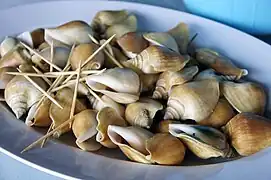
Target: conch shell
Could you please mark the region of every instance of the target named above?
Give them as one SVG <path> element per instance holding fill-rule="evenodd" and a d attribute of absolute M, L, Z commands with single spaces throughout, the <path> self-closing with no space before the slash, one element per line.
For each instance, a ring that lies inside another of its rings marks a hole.
<path fill-rule="evenodd" d="M 0 89 L 5 89 L 6 86 L 11 80 L 14 76 L 15 75 L 6 74 L 6 72 L 17 72 L 16 68 L 8 67 L 2 67 L 4 68 L 0 68 Z"/>
<path fill-rule="evenodd" d="M 169 124 L 180 124 L 180 121 L 168 120 L 163 120 L 161 121 L 155 125 L 154 130 L 156 133 L 169 133 Z"/>
<path fill-rule="evenodd" d="M 96 136 L 96 141 L 101 143 L 104 146 L 108 148 L 115 148 L 117 147 L 110 139 L 107 134 L 107 130 L 109 125 L 116 125 L 121 126 L 123 127 L 127 125 L 126 121 L 118 114 L 116 110 L 110 107 L 105 107 L 98 112 L 97 117 L 98 124 L 96 129 L 97 129 L 98 132 Z"/>
<path fill-rule="evenodd" d="M 215 51 L 208 49 L 202 48 L 196 50 L 196 58 L 199 62 L 208 66 L 218 72 L 224 75 L 234 76 L 236 80 L 240 79 L 242 77 L 247 75 L 248 73 L 249 72 L 245 69 L 241 69 L 235 66 L 232 62 L 216 52 L 213 52 Z"/>
<path fill-rule="evenodd" d="M 21 76 L 16 76 L 6 85 L 5 92 L 5 98 L 6 102 L 15 114 L 17 119 L 18 119 L 27 112 L 27 110 L 39 100 L 42 94 L 39 90 L 28 81 L 25 77 Z M 32 78 L 39 86 L 45 90 L 46 90 L 47 86 L 47 85 L 42 79 L 38 78 Z"/>
<path fill-rule="evenodd" d="M 127 33 L 131 32 L 135 32 L 137 29 L 137 19 L 135 15 L 129 15 L 125 20 L 117 24 L 115 24 L 111 26 L 107 29 L 105 33 L 105 37 L 108 39 L 109 38 L 115 34 L 116 34 L 115 38 L 112 40 L 114 41 L 122 36 Z"/>
<path fill-rule="evenodd" d="M 221 85 L 221 92 L 222 92 L 224 96 L 235 109 L 239 112 L 250 112 L 255 113 L 261 115 L 264 113 L 266 104 L 266 100 L 267 98 L 264 89 L 258 84 L 250 82 L 235 83 L 233 82 L 223 82 Z"/>
<path fill-rule="evenodd" d="M 39 108 L 38 107 L 38 102 L 37 102 L 33 105 L 32 106 L 29 110 L 28 114 L 25 121 L 25 124 L 29 126 L 46 127 L 50 126 L 50 125 L 52 122 L 49 115 L 49 109 L 51 105 L 51 101 L 49 99 L 45 98 Z"/>
<path fill-rule="evenodd" d="M 216 128 L 220 128 L 220 127 L 225 125 L 231 118 L 235 116 L 235 113 L 233 109 L 226 99 L 222 98 L 220 98 L 212 114 L 207 118 L 199 122 L 197 122 L 201 125 L 211 126 Z"/>
<path fill-rule="evenodd" d="M 97 133 L 96 127 L 98 123 L 97 122 L 96 118 L 97 112 L 93 110 L 87 109 L 85 110 L 84 110 L 74 116 L 74 122 L 73 120 L 72 130 L 74 134 L 77 139 L 76 142 L 77 146 L 86 151 L 95 151 L 101 148 L 101 144 L 97 142 L 96 143 L 95 136 Z"/>
<path fill-rule="evenodd" d="M 118 146 L 121 150 L 130 160 L 147 164 L 152 164 L 154 163 L 171 165 L 180 164 L 184 157 L 185 152 L 185 148 L 182 142 L 168 134 L 158 134 L 154 135 L 146 130 L 145 129 L 133 126 L 126 127 L 122 127 L 113 125 L 108 125 L 108 135 L 112 142 Z"/>
<path fill-rule="evenodd" d="M 1 59 L 0 64 L 0 68 L 7 67 L 17 67 L 21 65 L 22 64 L 27 64 L 31 62 L 30 60 L 31 58 L 30 54 L 22 47 L 18 45 L 13 48 L 13 49 L 8 51 Z"/>
<path fill-rule="evenodd" d="M 166 71 L 162 73 L 159 77 L 158 81 L 157 81 L 155 90 L 152 97 L 155 99 L 166 99 L 168 98 L 168 94 L 172 86 L 179 85 L 186 83 L 188 81 L 192 80 L 195 75 L 196 75 L 198 71 L 198 67 L 196 66 L 192 66 L 183 69 L 180 71 L 172 72 L 174 71 Z"/>
<path fill-rule="evenodd" d="M 52 44 L 52 41 L 57 42 L 57 41 L 67 45 L 71 46 L 74 44 L 78 44 L 91 43 L 91 39 L 89 38 L 89 34 L 93 36 L 93 32 L 91 28 L 86 22 L 82 21 L 71 21 L 55 28 L 51 28 L 45 29 L 45 33 L 44 37 L 45 41 L 49 44 Z"/>
<path fill-rule="evenodd" d="M 143 51 L 137 56 L 136 57 L 125 62 L 126 64 L 130 64 L 138 68 L 147 74 L 157 74 L 161 72 L 168 71 L 178 71 L 182 69 L 186 64 L 189 60 L 190 59 L 185 59 L 184 57 L 177 53 L 166 48 L 158 46 L 152 45 L 151 45 Z"/>
<path fill-rule="evenodd" d="M 30 32 L 28 31 L 24 32 L 17 36 L 17 40 L 18 39 L 23 42 L 27 44 L 31 47 L 33 48 L 37 48 L 40 45 L 45 41 L 44 38 L 44 29 L 40 28 L 41 29 L 36 29 Z"/>
<path fill-rule="evenodd" d="M 177 43 L 179 48 L 179 52 L 182 54 L 187 54 L 187 50 L 189 41 L 189 29 L 187 24 L 183 23 L 180 23 L 173 28 L 168 31 L 169 34 L 174 38 Z"/>
<path fill-rule="evenodd" d="M 152 163 L 151 161 L 147 160 L 145 156 L 148 155 L 148 151 L 146 149 L 145 143 L 148 139 L 152 137 L 153 135 L 152 133 L 142 128 L 134 126 L 124 127 L 113 125 L 109 125 L 108 128 L 108 135 L 111 141 L 118 146 L 121 150 L 130 160 L 134 161 L 148 164 Z"/>
<path fill-rule="evenodd" d="M 71 56 L 70 62 L 73 70 L 75 70 L 78 68 L 80 61 L 83 63 L 87 60 L 89 56 L 90 56 L 99 48 L 96 44 L 92 43 L 88 43 L 90 44 L 80 44 L 77 46 L 75 48 Z M 104 55 L 102 51 L 100 51 L 92 60 L 85 65 L 82 69 L 99 69 L 103 66 L 104 60 Z"/>
<path fill-rule="evenodd" d="M 148 41 L 143 38 L 142 34 L 135 32 L 130 32 L 125 34 L 118 39 L 117 40 L 118 45 L 119 45 L 127 57 L 132 58 L 136 57 L 136 55 L 137 55 L 142 52 L 142 51 L 148 47 Z"/>
<path fill-rule="evenodd" d="M 140 87 L 140 80 L 138 75 L 133 70 L 126 68 L 112 68 L 114 69 L 109 69 L 100 74 L 90 75 L 87 77 L 86 81 L 88 86 L 94 90 L 108 96 L 114 100 L 115 101 L 122 104 L 128 104 L 136 101 L 139 99 Z M 113 90 L 115 91 L 108 90 L 105 88 L 109 88 Z"/>
<path fill-rule="evenodd" d="M 55 46 L 54 49 L 53 61 L 52 62 L 56 65 L 61 68 L 64 68 L 67 63 L 67 61 L 69 57 L 70 51 L 70 49 L 62 46 Z M 33 55 L 32 58 L 32 62 L 42 69 L 42 70 L 46 72 L 49 71 L 49 64 L 45 63 L 39 56 L 35 55 Z M 39 52 L 40 55 L 49 60 L 51 59 L 51 47 L 47 47 Z"/>
<path fill-rule="evenodd" d="M 163 109 L 163 105 L 157 101 L 153 100 L 149 98 L 140 98 L 138 102 L 132 103 L 127 106 L 125 112 L 125 118 L 129 123 L 130 125 L 143 127 L 146 128 L 150 128 L 152 124 L 154 116 L 155 116 L 156 112 Z"/>
<path fill-rule="evenodd" d="M 227 142 L 226 137 L 224 134 L 217 130 L 217 129 L 206 126 L 195 125 L 179 124 L 169 124 L 169 132 L 174 136 L 180 138 L 183 143 L 185 143 L 188 148 L 197 156 L 203 159 L 207 159 L 213 157 L 230 157 L 234 154 L 232 150 Z"/>
<path fill-rule="evenodd" d="M 180 165 L 183 160 L 185 155 L 185 151 L 186 149 L 182 142 L 180 141 L 175 137 L 169 134 L 163 133 L 158 133 L 160 134 L 156 134 L 152 137 L 146 141 L 146 148 L 149 153 L 150 154 L 146 156 L 146 160 L 147 159 L 158 164 L 165 165 Z"/>
<path fill-rule="evenodd" d="M 167 48 L 176 52 L 179 52 L 177 43 L 176 42 L 174 38 L 169 34 L 165 32 L 153 32 L 151 33 L 147 33 L 143 34 L 143 36 L 150 44 L 155 45 L 161 46 Z"/>
<path fill-rule="evenodd" d="M 265 118 L 261 116 L 253 114 L 254 113 L 240 113 L 230 120 L 223 129 L 230 139 L 230 141 L 232 145 L 240 155 L 244 156 L 248 156 L 258 152 L 270 146 L 271 146 L 271 126 L 270 119 Z"/>
<path fill-rule="evenodd" d="M 103 34 L 108 27 L 118 23 L 120 23 L 126 19 L 128 19 L 127 18 L 129 14 L 127 10 L 111 11 L 113 10 L 107 10 L 105 11 L 99 11 L 95 16 L 92 21 L 91 26 L 94 31 L 100 34 L 100 33 Z"/>
<path fill-rule="evenodd" d="M 98 111 L 99 111 L 106 107 L 110 107 L 116 110 L 117 113 L 122 117 L 124 117 L 125 109 L 126 108 L 122 105 L 116 102 L 108 96 L 104 95 L 101 98 L 103 102 L 100 101 L 93 96 L 89 95 L 87 96 L 93 109 L 97 110 Z"/>
<path fill-rule="evenodd" d="M 219 99 L 220 92 L 219 91 L 219 83 L 214 80 L 205 80 L 201 81 L 195 81 L 186 83 L 182 85 L 174 86 L 171 90 L 167 104 L 166 112 L 164 118 L 165 119 L 191 119 L 199 122 L 207 118 L 212 113 L 216 106 Z"/>
<path fill-rule="evenodd" d="M 15 38 L 11 37 L 5 37 L 5 39 L 1 42 L 0 47 L 0 54 L 2 58 L 3 56 L 14 48 L 16 47 L 14 46 L 16 46 L 18 42 Z"/>
<path fill-rule="evenodd" d="M 159 74 L 150 74 L 140 73 L 139 76 L 142 83 L 141 90 L 141 92 L 144 92 L 153 91 L 155 87 L 155 85 L 159 77 Z"/>
<path fill-rule="evenodd" d="M 197 81 L 202 80 L 211 79 L 216 80 L 220 82 L 225 81 L 231 81 L 236 79 L 236 77 L 235 76 L 225 75 L 220 75 L 216 73 L 213 69 L 208 69 L 204 70 L 197 74 L 197 76 L 193 79 Z"/>
<path fill-rule="evenodd" d="M 55 96 L 55 100 L 64 108 L 62 109 L 58 107 L 58 106 L 53 103 L 51 104 L 49 112 L 51 118 L 53 122 L 53 129 L 57 127 L 64 122 L 69 119 L 72 102 L 73 92 L 70 88 L 63 88 L 57 92 Z M 86 109 L 88 108 L 83 104 L 83 103 L 78 100 L 76 100 L 75 113 L 76 114 Z M 55 137 L 60 137 L 60 135 L 70 130 L 70 126 L 68 125 L 53 133 Z"/>

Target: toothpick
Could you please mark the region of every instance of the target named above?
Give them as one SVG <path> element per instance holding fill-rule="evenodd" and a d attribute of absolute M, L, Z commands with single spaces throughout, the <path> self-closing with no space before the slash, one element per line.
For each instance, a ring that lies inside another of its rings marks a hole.
<path fill-rule="evenodd" d="M 103 100 L 88 86 L 84 86 L 86 87 L 87 87 L 87 88 L 91 95 L 92 95 L 98 100 L 104 104 L 105 104 Z"/>
<path fill-rule="evenodd" d="M 50 50 L 51 56 L 51 62 L 53 65 L 54 51 L 54 40 L 52 40 L 52 43 L 50 45 L 51 49 L 50 47 L 51 52 Z M 53 70 L 53 66 L 51 64 L 50 66 L 50 72 L 54 71 Z"/>
<path fill-rule="evenodd" d="M 5 72 L 5 74 L 14 75 L 26 76 L 33 77 L 43 77 L 52 78 L 56 78 L 59 76 L 55 75 L 42 74 L 32 73 L 18 72 Z"/>
<path fill-rule="evenodd" d="M 51 136 L 57 131 L 64 127 L 73 121 L 74 118 L 70 118 L 72 119 L 69 119 L 65 121 L 53 130 L 51 131 L 47 134 L 43 136 L 28 146 L 23 150 L 20 152 L 23 153 L 31 149 L 41 142 L 45 139 Z"/>
<path fill-rule="evenodd" d="M 40 147 L 43 148 L 46 142 L 47 138 L 45 138 L 42 142 Z M 48 129 L 47 133 L 45 134 L 47 134 L 51 131 L 53 127 L 53 123 L 51 123 L 50 127 Z"/>
<path fill-rule="evenodd" d="M 74 75 L 75 74 L 71 74 L 70 76 L 65 79 L 62 83 L 62 85 L 67 83 L 67 82 L 71 80 Z"/>
<path fill-rule="evenodd" d="M 123 68 L 123 65 L 109 53 L 107 49 L 103 49 L 103 50 L 105 53 L 113 63 L 115 63 L 118 67 Z M 92 35 L 88 34 L 88 35 L 93 42 L 98 45 L 101 45 L 99 43 Z"/>
<path fill-rule="evenodd" d="M 30 78 L 28 76 L 24 75 L 25 78 L 34 86 L 41 92 L 49 99 L 55 104 L 62 109 L 64 108 L 51 96 L 35 82 Z M 18 68 L 17 69 L 19 72 L 23 72 Z"/>
<path fill-rule="evenodd" d="M 68 87 L 76 83 L 76 80 L 71 80 L 67 82 L 67 83 L 52 89 L 51 92 L 55 92 L 60 90 L 61 89 L 66 88 L 64 87 Z M 84 78 L 80 78 L 79 81 L 80 82 L 82 82 L 86 80 L 86 77 L 82 77 Z"/>
<path fill-rule="evenodd" d="M 59 85 L 64 78 L 65 77 L 61 75 L 59 76 L 58 76 L 51 86 L 49 88 L 47 91 L 47 93 L 51 93 L 51 90 Z M 75 44 L 73 44 L 73 45 L 70 52 L 69 57 L 65 66 L 63 70 L 62 70 L 63 72 L 67 71 L 71 68 L 70 61 L 71 56 L 75 47 Z M 47 97 L 43 95 L 41 99 L 40 100 L 37 105 L 37 109 L 35 113 L 35 116 L 38 111 L 40 107 L 40 106 L 45 98 Z"/>
<path fill-rule="evenodd" d="M 62 72 L 64 71 L 58 72 L 49 72 L 43 74 L 47 75 L 53 75 L 57 76 L 62 75 L 76 75 L 78 73 L 77 70 L 75 71 L 70 71 Z M 81 74 L 82 75 L 97 74 L 98 74 L 105 71 L 107 69 L 104 69 L 100 70 L 89 70 L 81 71 L 80 75 Z"/>
<path fill-rule="evenodd" d="M 115 34 L 112 36 L 102 45 L 90 56 L 88 58 L 83 64 L 82 67 L 83 67 L 93 59 L 108 43 L 111 43 L 109 42 L 113 40 L 112 39 L 117 35 Z"/>
<path fill-rule="evenodd" d="M 75 85 L 73 98 L 72 103 L 70 114 L 70 120 L 74 115 L 75 110 L 77 95 L 78 88 L 79 82 L 80 74 L 82 62 L 81 60 L 79 63 L 79 66 L 77 72 L 76 84 Z"/>
<path fill-rule="evenodd" d="M 42 76 L 41 78 L 50 86 L 52 85 L 52 82 L 46 77 Z M 41 71 L 34 66 L 32 66 L 35 71 L 39 74 L 43 74 Z"/>
<path fill-rule="evenodd" d="M 56 65 L 52 63 L 37 52 L 33 49 L 24 43 L 22 42 L 20 42 L 21 44 L 34 54 L 43 60 L 48 64 L 54 67 L 56 70 L 61 71 L 63 70 L 57 66 Z"/>
<path fill-rule="evenodd" d="M 120 68 L 124 68 L 124 66 L 118 62 L 118 60 L 113 57 L 107 50 L 104 50 L 105 53 L 113 63 L 114 63 Z"/>

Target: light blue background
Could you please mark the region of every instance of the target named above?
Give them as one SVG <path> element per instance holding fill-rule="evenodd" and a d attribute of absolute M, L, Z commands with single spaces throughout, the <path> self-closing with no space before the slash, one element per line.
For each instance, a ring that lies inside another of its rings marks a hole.
<path fill-rule="evenodd" d="M 57 180 L 60 179 L 47 174 L 40 171 L 27 166 L 5 155 L 0 153 L 0 180 L 38 180 L 36 179 L 43 180 Z M 180 10 L 184 11 L 182 0 L 125 0 L 128 1 L 133 2 L 137 2 L 149 4 Z M 3 9 L 23 4 L 42 1 L 53 1 L 51 0 L 1 0 L 0 7 L 0 9 Z M 271 37 L 261 37 L 261 39 L 262 39 L 270 43 L 271 43 Z M 229 177 L 216 177 L 219 179 L 227 179 L 232 178 L 230 174 Z M 236 179 L 240 179 L 242 177 L 235 177 Z M 249 180 L 249 177 L 247 177 L 246 180 Z"/>

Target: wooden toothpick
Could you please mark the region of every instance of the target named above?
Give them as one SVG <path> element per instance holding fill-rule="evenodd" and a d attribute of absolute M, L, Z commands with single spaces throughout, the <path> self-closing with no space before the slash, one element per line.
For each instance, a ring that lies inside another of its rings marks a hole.
<path fill-rule="evenodd" d="M 75 71 L 70 71 L 62 72 L 64 71 L 58 72 L 49 72 L 43 74 L 47 75 L 53 75 L 57 76 L 62 75 L 76 75 L 78 73 L 77 70 Z M 87 70 L 81 71 L 81 73 L 79 74 L 84 75 L 95 74 L 99 74 L 105 71 L 107 69 L 104 69 L 100 70 Z"/>
<path fill-rule="evenodd" d="M 21 44 L 34 54 L 43 60 L 48 64 L 55 68 L 56 70 L 61 71 L 63 70 L 56 65 L 50 62 L 50 60 L 48 60 L 33 49 L 24 43 L 22 42 L 20 42 Z"/>
<path fill-rule="evenodd" d="M 76 82 L 74 90 L 74 93 L 72 103 L 70 114 L 70 120 L 74 115 L 75 110 L 77 95 L 78 87 L 79 83 L 80 73 L 81 69 L 82 61 L 79 62 L 79 67 L 77 71 L 77 75 Z"/>
<path fill-rule="evenodd" d="M 52 78 L 56 78 L 59 76 L 55 75 L 42 74 L 32 73 L 18 72 L 5 72 L 5 74 L 14 75 L 26 76 L 33 77 L 41 77 Z"/>
<path fill-rule="evenodd" d="M 50 45 L 51 48 L 50 49 L 51 51 L 50 52 L 51 58 L 50 59 L 52 64 L 53 64 L 54 54 L 54 40 L 52 40 L 52 43 Z M 50 66 L 50 72 L 54 71 L 53 70 L 53 66 L 51 64 Z"/>
<path fill-rule="evenodd" d="M 112 39 L 117 35 L 115 34 L 113 35 L 102 45 L 91 55 L 89 57 L 83 64 L 82 67 L 83 67 L 93 59 L 104 47 L 105 49 L 105 46 L 109 43 L 111 43 L 109 42 L 113 40 Z"/>
<path fill-rule="evenodd" d="M 63 107 L 49 94 L 43 89 L 35 82 L 29 77 L 25 75 L 23 76 L 35 87 L 41 92 L 49 99 L 60 108 L 63 109 Z M 23 72 L 18 68 L 16 69 L 20 72 Z"/>
<path fill-rule="evenodd" d="M 73 121 L 73 118 L 72 118 L 70 119 L 69 119 L 65 121 L 57 127 L 51 131 L 47 134 L 43 136 L 28 146 L 23 150 L 20 152 L 23 153 L 29 150 L 34 147 L 40 143 L 45 139 L 51 136 L 57 131 L 66 126 Z"/>
<path fill-rule="evenodd" d="M 107 49 L 103 49 L 103 50 L 105 53 L 113 63 L 115 63 L 118 67 L 123 68 L 123 65 L 109 53 Z M 96 45 L 101 45 L 99 43 L 92 35 L 88 34 L 88 35 L 90 38 Z"/>
<path fill-rule="evenodd" d="M 47 77 L 43 76 L 41 77 L 50 87 L 52 84 L 52 83 Z M 34 66 L 31 67 L 39 74 L 42 75 L 43 73 L 38 69 Z"/>

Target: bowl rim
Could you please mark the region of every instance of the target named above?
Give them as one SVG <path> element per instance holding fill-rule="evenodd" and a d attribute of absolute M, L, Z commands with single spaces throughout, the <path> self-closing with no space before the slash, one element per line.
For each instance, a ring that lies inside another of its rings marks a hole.
<path fill-rule="evenodd" d="M 104 1 L 94 0 L 90 1 L 86 0 L 80 0 L 76 1 L 70 0 L 57 0 L 59 1 L 54 1 L 34 2 L 22 5 L 18 5 L 0 10 L 0 14 L 6 12 L 20 8 L 25 9 L 23 8 L 28 8 L 37 6 L 41 6 L 47 4 L 53 4 L 72 3 L 76 3 L 87 2 L 91 3 L 114 4 L 123 4 L 132 5 L 143 6 L 156 9 L 163 9 L 167 11 L 171 11 L 180 13 L 197 19 L 201 19 L 205 21 L 212 22 L 210 23 L 215 24 L 221 28 L 226 28 L 232 31 L 234 31 L 248 38 L 253 39 L 264 46 L 266 46 L 271 49 L 271 46 L 265 42 L 251 35 L 229 26 L 213 20 L 207 18 L 192 14 L 188 12 L 180 11 L 163 7 L 146 4 L 140 3 L 130 2 L 114 1 L 116 0 L 110 1 Z M 223 162 L 212 164 L 208 164 L 188 166 L 170 166 L 150 164 L 144 164 L 131 161 L 116 159 L 92 153 L 95 156 L 99 156 L 99 158 L 104 158 L 115 161 L 119 161 L 122 163 L 133 164 L 137 166 L 153 167 L 164 168 L 187 168 L 204 167 L 208 167 L 216 165 L 221 165 L 228 164 L 232 162 L 239 161 L 240 159 L 245 160 L 252 158 L 263 151 L 271 150 L 271 148 L 268 148 L 250 156 L 230 161 Z M 0 146 L 0 152 L 24 164 L 36 169 L 54 176 L 62 178 L 67 179 L 77 180 L 79 178 L 72 177 L 72 176 L 61 173 L 55 171 L 36 164 L 13 153 Z M 67 145 L 64 145 L 70 148 L 74 148 Z M 77 148 L 74 149 L 78 150 Z"/>

